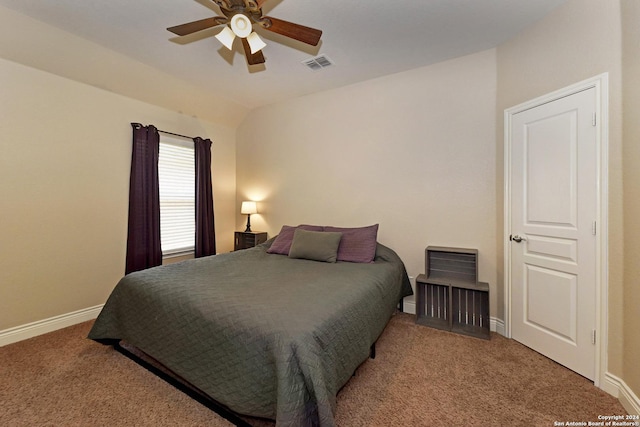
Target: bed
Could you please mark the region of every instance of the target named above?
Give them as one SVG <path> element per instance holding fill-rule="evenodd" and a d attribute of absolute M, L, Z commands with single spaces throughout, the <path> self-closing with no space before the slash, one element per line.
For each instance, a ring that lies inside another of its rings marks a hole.
<path fill-rule="evenodd" d="M 272 251 L 275 238 L 253 248 L 161 266 L 129 274 L 118 283 L 90 331 L 89 338 L 105 344 L 113 344 L 123 340 L 160 363 L 174 374 L 225 407 L 238 414 L 275 420 L 277 426 L 333 426 L 337 392 L 370 355 L 370 350 L 393 314 L 399 301 L 412 293 L 405 267 L 395 251 L 376 242 L 373 262 L 321 262 L 310 256 L 293 257 Z"/>

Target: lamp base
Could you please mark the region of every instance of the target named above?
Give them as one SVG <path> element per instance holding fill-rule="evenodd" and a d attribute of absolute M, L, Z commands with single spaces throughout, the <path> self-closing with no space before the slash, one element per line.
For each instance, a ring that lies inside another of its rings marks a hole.
<path fill-rule="evenodd" d="M 250 219 L 250 214 L 248 214 L 247 217 L 247 221 L 246 228 L 244 232 L 252 232 L 251 228 Z"/>

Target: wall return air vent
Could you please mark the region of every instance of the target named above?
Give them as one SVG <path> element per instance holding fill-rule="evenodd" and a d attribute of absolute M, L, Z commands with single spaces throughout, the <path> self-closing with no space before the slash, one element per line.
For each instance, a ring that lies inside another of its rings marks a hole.
<path fill-rule="evenodd" d="M 315 57 L 302 61 L 302 63 L 312 70 L 317 71 L 329 67 L 335 64 L 325 55 L 320 55 Z"/>

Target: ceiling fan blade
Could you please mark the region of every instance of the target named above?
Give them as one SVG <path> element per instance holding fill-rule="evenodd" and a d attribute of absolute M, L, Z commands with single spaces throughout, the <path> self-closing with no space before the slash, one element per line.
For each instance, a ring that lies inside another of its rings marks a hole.
<path fill-rule="evenodd" d="M 262 51 L 258 51 L 252 55 L 250 46 L 246 38 L 242 38 L 242 43 L 247 61 L 249 65 L 253 65 L 265 63 L 265 59 Z"/>
<path fill-rule="evenodd" d="M 275 18 L 265 17 L 257 22 L 265 29 L 282 35 L 302 42 L 317 47 L 323 31 L 312 28 L 293 23 Z"/>
<path fill-rule="evenodd" d="M 180 25 L 167 28 L 167 30 L 179 36 L 183 36 L 187 35 L 206 29 L 225 24 L 227 22 L 227 18 L 218 16 L 219 17 L 208 18 Z"/>

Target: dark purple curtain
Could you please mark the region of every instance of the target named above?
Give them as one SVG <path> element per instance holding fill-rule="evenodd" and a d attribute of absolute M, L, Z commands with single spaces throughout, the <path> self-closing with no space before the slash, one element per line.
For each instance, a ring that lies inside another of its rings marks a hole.
<path fill-rule="evenodd" d="M 159 134 L 157 129 L 151 125 L 145 127 L 137 123 L 132 123 L 133 131 L 133 143 L 130 182 L 128 228 L 126 266 L 125 274 L 163 264 L 160 235 L 160 213 L 158 167 L 159 147 Z"/>
<path fill-rule="evenodd" d="M 196 192 L 195 199 L 196 221 L 195 252 L 195 258 L 217 254 L 216 253 L 213 202 L 211 171 L 211 139 L 194 138 L 196 172 L 196 182 L 195 186 Z"/>

